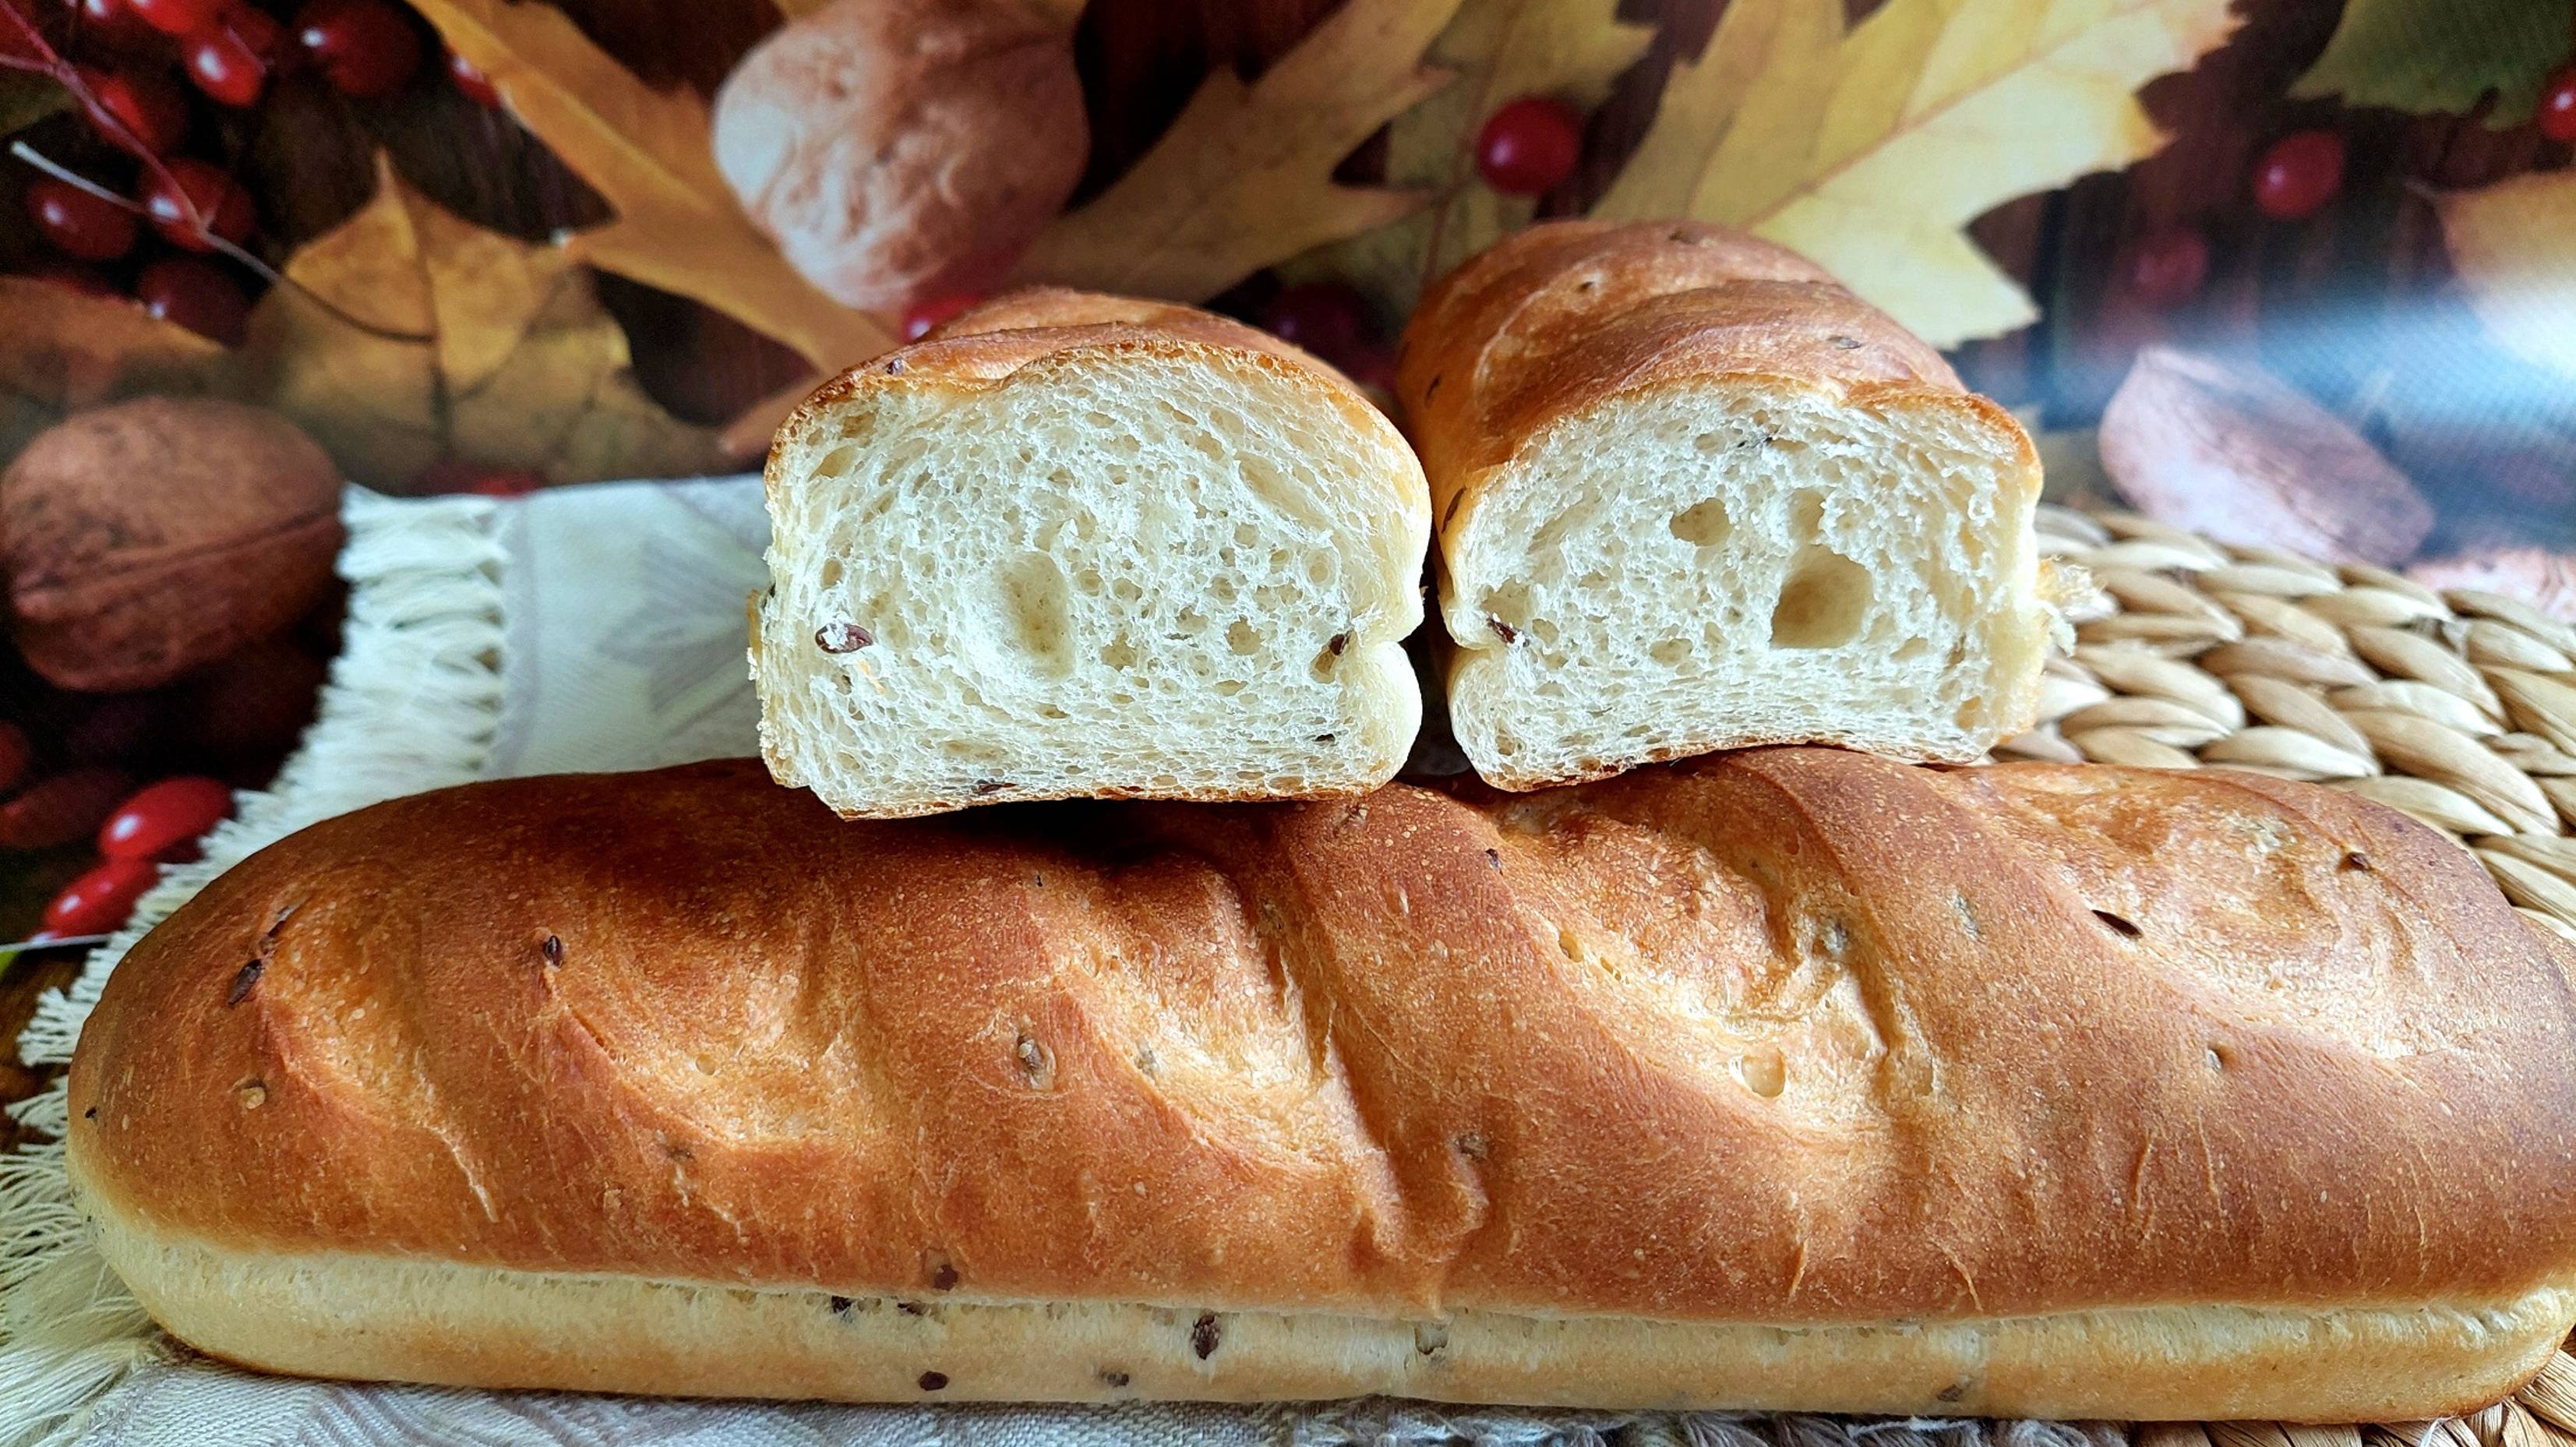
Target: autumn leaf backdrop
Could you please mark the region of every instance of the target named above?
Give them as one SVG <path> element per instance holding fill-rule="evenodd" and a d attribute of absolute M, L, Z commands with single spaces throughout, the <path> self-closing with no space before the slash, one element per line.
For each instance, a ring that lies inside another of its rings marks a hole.
<path fill-rule="evenodd" d="M 2249 342 L 2330 403 L 2387 394 L 2409 359 L 2318 337 L 2299 317 L 2373 291 L 2449 308 L 2447 339 L 2551 370 L 2566 362 L 2553 311 L 2494 300 L 2532 285 L 2559 208 L 2545 181 L 2478 186 L 2565 161 L 2530 134 L 2534 98 L 2569 46 L 2566 0 L 2474 0 L 2477 24 L 2443 22 L 2436 0 L 2286 0 L 2233 11 L 2227 0 L 1526 0 L 1265 0 L 1259 4 L 1049 0 L 1083 64 L 1096 141 L 1085 190 L 1021 261 L 1017 276 L 1204 301 L 1254 315 L 1283 281 L 1350 282 L 1367 298 L 1383 345 L 1425 280 L 1534 216 L 1689 216 L 1744 225 L 1805 252 L 1960 359 L 1973 381 L 2058 423 L 2084 423 L 2143 340 Z M 293 148 L 253 131 L 238 148 L 292 243 L 240 355 L 207 357 L 191 338 L 0 282 L 26 316 L 67 314 L 78 341 L 17 327 L 0 364 L 0 443 L 79 402 L 147 387 L 183 387 L 264 401 L 302 420 L 363 481 L 401 490 L 441 457 L 536 471 L 551 480 L 707 471 L 755 446 L 778 407 L 816 376 L 891 345 L 895 319 L 847 310 L 816 292 L 742 214 L 709 156 L 706 92 L 753 39 L 808 3 L 651 8 L 537 0 L 418 0 L 415 9 L 501 93 L 506 118 L 415 97 L 389 115 L 282 93 L 268 109 L 301 106 Z M 1548 95 L 1590 114 L 1580 171 L 1544 197 L 1516 199 L 1477 181 L 1477 126 L 1509 99 Z M 2352 146 L 2335 208 L 2295 227 L 2250 214 L 2244 176 L 2269 137 L 2324 119 Z M 2145 304 L 2124 272 L 2178 225 L 2209 253 L 2206 284 L 2187 306 Z M 0 120 L 59 141 L 58 99 L 11 76 Z M 316 216 L 326 193 L 356 206 Z"/>

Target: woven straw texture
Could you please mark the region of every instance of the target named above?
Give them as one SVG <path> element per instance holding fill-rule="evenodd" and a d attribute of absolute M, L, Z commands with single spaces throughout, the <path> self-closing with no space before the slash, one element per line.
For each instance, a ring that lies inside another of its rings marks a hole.
<path fill-rule="evenodd" d="M 2223 766 L 2344 788 L 2400 809 L 2460 840 L 2480 858 L 2524 917 L 2576 941 L 2576 937 L 2576 626 L 2503 596 L 2460 588 L 2440 593 L 2379 567 L 2325 564 L 2268 549 L 2226 546 L 2140 517 L 2041 508 L 2042 551 L 2083 568 L 2106 596 L 2078 616 L 2074 654 L 2050 661 L 2036 729 L 1999 745 L 1996 756 L 2172 768 Z"/>

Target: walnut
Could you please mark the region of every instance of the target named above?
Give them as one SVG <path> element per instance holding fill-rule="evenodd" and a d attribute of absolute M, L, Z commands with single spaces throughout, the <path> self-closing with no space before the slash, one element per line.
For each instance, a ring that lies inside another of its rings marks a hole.
<path fill-rule="evenodd" d="M 2392 564 L 2410 557 L 2433 526 L 2433 510 L 2414 485 L 2363 438 L 2318 403 L 2259 369 L 2162 346 L 2145 347 L 2103 414 L 2098 435 L 2102 461 L 2121 496 L 2147 515 L 2228 543 L 2267 546 L 2329 560 Z"/>
<path fill-rule="evenodd" d="M 1088 150 L 1087 124 L 1067 31 L 1021 0 L 841 0 L 784 26 L 749 53 L 717 93 L 712 140 L 717 164 L 752 219 L 819 290 L 852 307 L 881 311 L 994 284 L 1055 214 L 1082 174 Z"/>
<path fill-rule="evenodd" d="M 337 514 L 340 473 L 323 450 L 289 420 L 262 409 L 210 398 L 141 398 L 82 412 L 36 436 L 0 477 L 0 566 L 5 566 L 13 637 L 31 668 L 61 688 L 118 692 L 153 688 L 288 626 L 323 595 L 343 533 Z"/>

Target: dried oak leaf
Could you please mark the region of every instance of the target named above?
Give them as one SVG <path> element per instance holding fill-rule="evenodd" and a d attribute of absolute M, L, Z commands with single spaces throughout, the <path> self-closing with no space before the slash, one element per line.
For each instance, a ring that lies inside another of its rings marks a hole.
<path fill-rule="evenodd" d="M 589 40 L 563 13 L 546 4 L 502 0 L 416 0 L 415 6 L 455 51 L 486 74 L 513 114 L 610 203 L 617 219 L 570 235 L 565 244 L 574 258 L 704 303 L 790 346 L 824 372 L 836 371 L 891 347 L 894 338 L 881 320 L 835 303 L 803 279 L 746 217 L 715 166 L 710 147 L 708 110 L 702 99 L 685 90 L 655 91 Z"/>
<path fill-rule="evenodd" d="M 1318 246 L 1383 226 L 1425 203 L 1421 192 L 1336 184 L 1331 173 L 1371 133 L 1439 88 L 1446 78 L 1420 58 L 1459 7 L 1460 0 L 1350 0 L 1251 83 L 1222 68 L 1210 75 L 1153 148 L 1099 197 L 1062 217 L 1041 236 L 1019 269 L 1023 279 L 1189 301 L 1205 300 L 1253 272 Z"/>
<path fill-rule="evenodd" d="M 2436 203 L 2450 256 L 2468 303 L 2499 344 L 2528 361 L 2565 375 L 2576 375 L 2576 221 L 2576 170 L 2528 173 L 2473 190 L 2443 195 Z"/>
<path fill-rule="evenodd" d="M 2230 0 L 1892 0 L 1848 28 L 1843 0 L 1733 0 L 1702 57 L 1674 70 L 1653 126 L 1593 214 L 1617 220 L 1681 215 L 1742 226 L 1801 252 L 1937 346 L 2009 331 L 2037 318 L 2031 300 L 1966 237 L 1964 226 L 1999 203 L 2151 154 L 2164 139 L 2133 96 L 2147 79 L 2188 67 L 2233 31 Z"/>
<path fill-rule="evenodd" d="M 1389 184 L 1427 188 L 1435 198 L 1428 207 L 1395 222 L 1310 254 L 1284 269 L 1296 279 L 1333 277 L 1362 286 L 1394 317 L 1409 314 L 1424 284 L 1534 218 L 1535 201 L 1498 192 L 1479 182 L 1473 153 L 1479 129 L 1486 116 L 1514 98 L 1532 94 L 1563 98 L 1588 109 L 1605 99 L 1615 78 L 1641 57 L 1654 36 L 1653 26 L 1618 21 L 1616 0 L 1467 0 L 1430 48 L 1429 60 L 1455 79 L 1398 117 L 1390 125 L 1385 177 Z"/>
<path fill-rule="evenodd" d="M 2483 119 L 2490 129 L 2505 129 L 2530 120 L 2545 80 L 2563 60 L 2576 7 L 2567 0 L 2347 0 L 2334 32 L 2316 62 L 2289 88 L 2291 97 L 2339 96 L 2346 105 L 2387 107 L 2412 113 L 2466 114 L 2491 92 L 2497 102 Z"/>
<path fill-rule="evenodd" d="M 408 477 L 441 456 L 464 456 L 492 466 L 535 469 L 556 482 L 705 470 L 718 460 L 712 434 L 661 412 L 632 380 L 627 339 L 597 301 L 590 279 L 560 247 L 531 244 L 474 226 L 430 203 L 401 182 L 379 159 L 379 192 L 367 206 L 296 253 L 283 272 L 290 285 L 274 286 L 254 309 L 232 392 L 277 408 L 311 432 L 354 477 L 381 485 Z"/>
<path fill-rule="evenodd" d="M 209 390 L 226 353 L 218 344 L 153 316 L 121 299 L 89 295 L 53 282 L 26 277 L 0 276 L 0 385 L 0 458 L 14 456 L 32 436 L 73 410 L 139 392 L 191 393 Z"/>

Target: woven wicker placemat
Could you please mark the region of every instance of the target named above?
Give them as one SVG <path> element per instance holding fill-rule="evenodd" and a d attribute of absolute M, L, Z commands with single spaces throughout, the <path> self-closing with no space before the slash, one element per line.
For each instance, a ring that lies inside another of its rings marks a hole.
<path fill-rule="evenodd" d="M 2042 506 L 2038 522 L 2042 552 L 2081 566 L 2108 596 L 2077 624 L 2074 654 L 2049 661 L 2037 728 L 1997 747 L 1997 757 L 2102 762 L 2159 768 L 2232 767 L 2347 789 L 2399 809 L 2457 839 L 2484 863 L 2523 918 L 2576 941 L 2576 627 L 2502 595 L 2459 589 L 2438 592 L 2381 567 L 2328 564 L 2274 550 L 2226 545 L 2138 516 Z M 2141 1424 L 2135 1447 L 2576 1447 L 2576 1358 L 2562 1348 L 2537 1379 L 2508 1401 L 2454 1421 L 2325 1427 L 2261 1423 Z"/>
<path fill-rule="evenodd" d="M 2036 729 L 1999 745 L 1997 756 L 2168 768 L 2223 766 L 2348 789 L 2406 812 L 2470 847 L 2526 919 L 2576 939 L 2576 626 L 2501 595 L 2461 589 L 2438 592 L 2380 567 L 2330 565 L 2267 549 L 2226 546 L 2144 518 L 2042 507 L 2038 524 L 2043 552 L 2082 566 L 2108 598 L 2077 625 L 2074 654 L 2050 660 Z"/>

